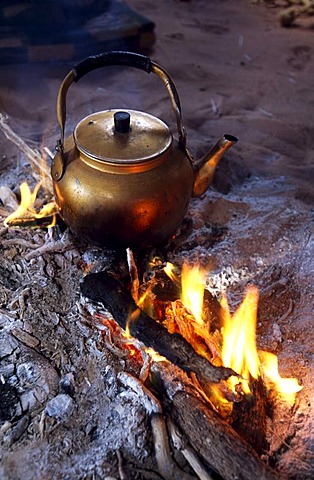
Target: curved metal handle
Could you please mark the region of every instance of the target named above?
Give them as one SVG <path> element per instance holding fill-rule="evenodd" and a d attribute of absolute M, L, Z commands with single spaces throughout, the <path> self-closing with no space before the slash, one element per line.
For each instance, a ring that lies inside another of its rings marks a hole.
<path fill-rule="evenodd" d="M 56 149 L 63 151 L 65 126 L 66 120 L 66 98 L 69 87 L 73 82 L 77 82 L 85 75 L 93 70 L 107 66 L 125 66 L 137 68 L 149 73 L 153 72 L 161 78 L 165 85 L 169 94 L 176 119 L 179 137 L 179 141 L 185 148 L 186 142 L 186 136 L 182 122 L 181 109 L 180 100 L 174 83 L 169 75 L 164 69 L 144 55 L 137 54 L 132 52 L 122 51 L 112 51 L 88 57 L 74 66 L 64 79 L 60 87 L 57 100 L 57 114 L 58 122 L 61 132 L 61 138 Z"/>
<path fill-rule="evenodd" d="M 72 70 L 75 70 L 76 75 L 75 80 L 76 82 L 88 73 L 96 69 L 101 68 L 107 66 L 127 66 L 137 68 L 150 73 L 152 68 L 151 67 L 151 60 L 146 56 L 131 52 L 123 51 L 109 51 L 101 54 L 88 57 L 83 60 L 74 66 Z"/>

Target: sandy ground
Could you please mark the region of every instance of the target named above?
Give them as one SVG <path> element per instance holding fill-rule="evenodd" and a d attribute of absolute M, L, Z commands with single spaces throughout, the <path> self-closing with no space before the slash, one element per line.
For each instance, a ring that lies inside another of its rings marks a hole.
<path fill-rule="evenodd" d="M 200 257 L 211 264 L 213 272 L 220 272 L 225 287 L 230 282 L 230 296 L 237 302 L 243 293 L 243 282 L 252 281 L 261 288 L 261 303 L 258 330 L 260 346 L 278 353 L 283 375 L 297 377 L 304 386 L 290 420 L 288 447 L 282 447 L 275 460 L 276 469 L 289 479 L 309 479 L 314 477 L 313 452 L 313 287 L 314 273 L 313 245 L 314 81 L 314 35 L 310 20 L 301 22 L 294 28 L 284 29 L 277 23 L 278 10 L 245 0 L 167 1 L 127 0 L 129 5 L 156 23 L 156 41 L 148 55 L 168 70 L 175 82 L 181 99 L 184 124 L 188 134 L 188 146 L 196 158 L 203 154 L 224 132 L 239 136 L 239 143 L 232 148 L 220 165 L 213 186 L 203 198 L 192 200 L 188 216 L 193 220 L 194 230 L 177 251 L 169 254 L 169 258 L 179 262 L 182 257 Z M 63 77 L 71 67 L 71 61 L 56 64 L 0 65 L 0 109 L 8 114 L 11 127 L 23 138 L 53 147 L 58 136 L 55 113 L 56 94 Z M 165 119 L 175 129 L 167 94 L 158 80 L 135 70 L 122 72 L 111 68 L 108 72 L 95 72 L 69 91 L 68 122 L 69 131 L 83 115 L 106 108 L 135 108 L 145 110 Z M 0 134 L 2 160 L 0 182 L 16 189 L 23 176 L 20 168 L 15 169 L 13 162 L 20 166 L 22 161 L 19 152 Z M 220 233 L 213 240 L 213 226 Z M 10 478 L 6 470 L 3 478 Z M 273 438 L 273 451 L 277 448 Z"/>

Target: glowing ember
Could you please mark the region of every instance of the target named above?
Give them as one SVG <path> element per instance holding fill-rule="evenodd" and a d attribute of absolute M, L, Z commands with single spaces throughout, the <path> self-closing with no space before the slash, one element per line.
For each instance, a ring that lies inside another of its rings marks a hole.
<path fill-rule="evenodd" d="M 17 209 L 4 220 L 4 225 L 8 227 L 13 226 L 38 226 L 35 221 L 51 217 L 52 219 L 46 227 L 50 227 L 55 226 L 57 209 L 55 202 L 50 202 L 37 211 L 35 207 L 38 192 L 41 186 L 40 181 L 36 186 L 32 192 L 29 186 L 25 181 L 20 185 L 21 203 Z"/>
<path fill-rule="evenodd" d="M 136 321 L 140 313 L 140 308 L 138 308 L 132 312 L 128 317 L 126 324 L 125 332 L 122 332 L 122 335 L 128 340 L 125 345 L 126 346 L 128 347 L 131 356 L 135 355 L 134 339 L 131 334 L 130 331 L 130 323 Z M 167 359 L 159 354 L 152 348 L 143 346 L 144 351 L 150 356 L 153 361 L 158 362 L 164 361 L 168 361 Z M 139 302 L 144 300 L 145 294 L 141 297 L 141 298 Z"/>

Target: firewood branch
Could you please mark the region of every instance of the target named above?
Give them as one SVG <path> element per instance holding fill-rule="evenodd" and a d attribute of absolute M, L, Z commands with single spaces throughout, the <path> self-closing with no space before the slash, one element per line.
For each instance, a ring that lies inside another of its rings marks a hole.
<path fill-rule="evenodd" d="M 179 478 L 183 480 L 196 480 L 196 477 L 189 474 L 180 469 L 176 464 L 172 458 L 168 439 L 168 435 L 164 418 L 161 414 L 153 414 L 151 418 L 151 422 L 155 449 L 156 459 L 159 471 L 165 480 L 176 480 Z"/>
<path fill-rule="evenodd" d="M 169 419 L 168 423 L 168 428 L 175 448 L 179 450 L 193 469 L 197 475 L 200 480 L 213 480 L 213 478 L 207 471 L 204 466 L 201 462 L 198 456 L 193 449 L 188 443 L 186 439 L 182 435 L 177 426 Z"/>
<path fill-rule="evenodd" d="M 205 479 L 210 469 L 217 472 L 225 480 L 250 480 L 255 477 L 264 480 L 274 480 L 279 477 L 263 463 L 252 447 L 235 432 L 231 426 L 199 398 L 194 388 L 185 381 L 186 376 L 183 371 L 193 373 L 210 382 L 217 382 L 233 374 L 232 370 L 213 366 L 208 361 L 196 354 L 192 347 L 179 334 L 170 334 L 164 327 L 138 308 L 127 288 L 106 271 L 86 276 L 81 285 L 81 291 L 84 296 L 95 302 L 100 302 L 111 314 L 123 330 L 128 326 L 131 335 L 148 347 L 152 348 L 172 362 L 154 362 L 150 371 L 148 383 L 149 391 L 153 390 L 157 398 L 153 403 L 160 402 L 161 408 L 150 407 L 156 452 L 156 459 L 161 464 L 166 460 L 162 457 L 167 454 L 164 444 L 165 437 L 162 412 L 181 430 L 184 441 L 182 448 L 187 459 L 199 477 Z M 147 398 L 147 392 L 141 388 L 143 398 Z M 180 375 L 174 365 L 180 367 L 182 371 Z"/>
<path fill-rule="evenodd" d="M 101 272 L 88 275 L 84 279 L 81 285 L 81 291 L 84 296 L 95 302 L 100 302 L 113 316 L 116 321 L 124 330 L 128 327 L 131 335 L 141 341 L 148 347 L 152 348 L 158 353 L 183 370 L 189 372 L 193 372 L 204 380 L 215 383 L 232 375 L 237 375 L 234 371 L 229 368 L 215 366 L 195 352 L 191 345 L 180 335 L 176 333 L 170 334 L 165 327 L 157 322 L 140 309 L 136 304 L 128 291 L 121 283 L 106 272 Z"/>

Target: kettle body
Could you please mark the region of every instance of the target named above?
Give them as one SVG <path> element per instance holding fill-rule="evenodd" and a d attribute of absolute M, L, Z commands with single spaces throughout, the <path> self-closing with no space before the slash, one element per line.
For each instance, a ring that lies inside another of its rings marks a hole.
<path fill-rule="evenodd" d="M 190 162 L 181 151 L 176 141 L 170 147 L 165 158 L 156 165 L 143 165 L 139 168 L 133 168 L 129 166 L 112 165 L 104 163 L 100 165 L 88 158 L 84 158 L 75 146 L 73 137 L 69 137 L 65 143 L 65 172 L 60 181 L 54 183 L 55 198 L 62 218 L 65 222 L 77 236 L 94 244 L 110 246 L 148 247 L 158 245 L 170 237 L 181 223 L 187 211 L 192 192 L 194 171 Z"/>

